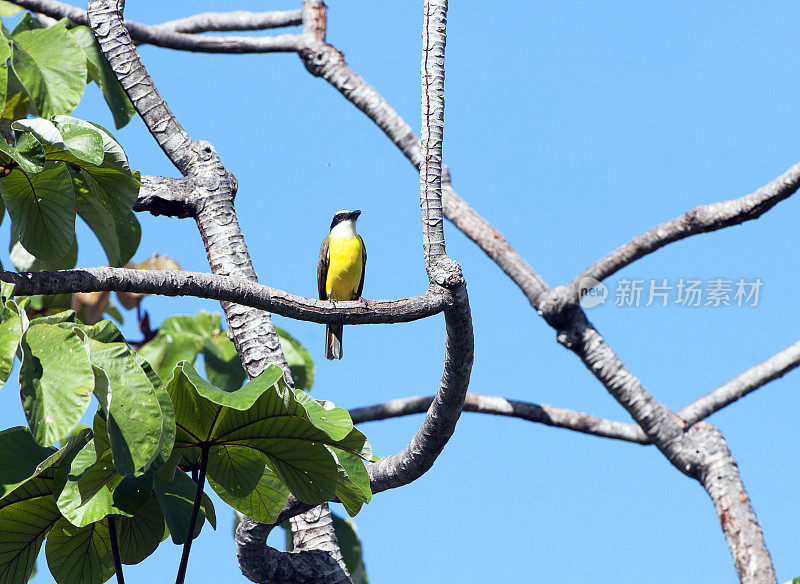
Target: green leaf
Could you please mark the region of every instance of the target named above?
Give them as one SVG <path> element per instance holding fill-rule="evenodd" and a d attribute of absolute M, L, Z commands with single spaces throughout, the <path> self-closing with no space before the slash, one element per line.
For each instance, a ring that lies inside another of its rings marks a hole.
<path fill-rule="evenodd" d="M 38 173 L 43 169 L 45 164 L 44 151 L 36 140 L 26 136 L 30 135 L 23 134 L 17 142 L 17 146 L 13 146 L 0 139 L 0 151 L 4 156 L 2 157 L 6 163 L 13 161 L 19 164 L 21 169 L 28 173 Z"/>
<path fill-rule="evenodd" d="M 28 581 L 35 568 L 35 561 L 43 541 L 52 527 L 61 516 L 56 506 L 54 495 L 58 487 L 56 477 L 59 464 L 68 464 L 72 456 L 88 440 L 89 430 L 82 430 L 68 439 L 64 447 L 39 463 L 33 470 L 32 475 L 5 493 L 0 500 L 0 583 L 7 584 Z M 43 453 L 32 448 L 29 441 L 27 448 L 30 459 L 23 465 L 30 469 L 30 464 L 41 457 Z"/>
<path fill-rule="evenodd" d="M 34 570 L 36 559 L 45 538 L 53 527 L 61 517 L 52 494 L 37 488 L 32 482 L 19 489 L 19 496 L 12 502 L 0 507 L 0 584 L 26 583 Z"/>
<path fill-rule="evenodd" d="M 301 343 L 295 339 L 284 330 L 276 327 L 281 346 L 288 363 L 297 389 L 308 390 L 312 388 L 314 380 L 314 364 L 310 354 Z"/>
<path fill-rule="evenodd" d="M 75 456 L 91 437 L 91 430 L 83 429 L 69 437 L 64 445 L 57 451 L 53 448 L 37 451 L 27 446 L 25 458 L 15 457 L 16 461 L 11 464 L 0 473 L 3 490 L 0 496 L 0 507 L 14 501 L 19 494 L 26 492 L 20 488 L 29 483 L 42 485 L 44 480 L 49 486 L 51 495 L 55 489 L 54 481 L 56 472 L 61 464 L 68 465 Z M 28 435 L 28 441 L 33 442 L 29 429 L 23 428 Z M 6 436 L 4 441 L 6 446 L 10 446 L 9 441 L 12 437 Z M 42 460 L 41 457 L 46 451 L 52 453 Z M 21 441 L 17 435 L 13 441 Z M 58 483 L 58 491 L 64 486 Z M 23 478 L 24 471 L 29 475 Z"/>
<path fill-rule="evenodd" d="M 26 250 L 36 257 L 46 261 L 58 261 L 69 252 L 75 238 L 75 199 L 70 176 L 63 164 L 57 163 L 47 163 L 44 170 L 36 174 L 26 174 L 19 168 L 14 169 L 9 175 L 0 180 L 0 192 L 12 221 L 12 225 L 17 236 Z"/>
<path fill-rule="evenodd" d="M 117 343 L 124 342 L 124 336 L 113 322 L 106 320 L 102 320 L 91 326 L 83 326 L 82 329 L 89 338 L 102 343 Z"/>
<path fill-rule="evenodd" d="M 91 192 L 85 182 L 83 176 L 80 172 L 72 170 L 67 167 L 73 179 L 73 185 L 75 192 L 77 213 L 89 226 L 95 234 L 103 247 L 111 266 L 116 267 L 125 266 L 135 253 L 141 240 L 141 226 L 131 210 L 121 217 L 115 217 Z"/>
<path fill-rule="evenodd" d="M 98 124 L 67 115 L 55 115 L 52 119 L 57 125 L 64 124 L 71 124 L 97 130 L 100 134 L 103 140 L 104 157 L 103 162 L 105 166 L 119 170 L 129 170 L 128 161 L 123 149 L 108 130 Z"/>
<path fill-rule="evenodd" d="M 368 584 L 367 576 L 363 558 L 362 544 L 353 520 L 346 518 L 341 518 L 334 514 L 332 516 L 334 529 L 343 557 L 346 566 L 350 574 L 354 584 Z"/>
<path fill-rule="evenodd" d="M 105 58 L 89 28 L 84 26 L 76 26 L 69 31 L 70 36 L 82 50 L 87 61 L 89 79 L 95 82 L 100 88 L 104 98 L 113 115 L 116 128 L 121 128 L 126 125 L 135 114 L 135 110 Z"/>
<path fill-rule="evenodd" d="M 321 402 L 298 389 L 293 390 L 295 400 L 305 409 L 308 419 L 318 428 L 326 432 L 335 440 L 343 440 L 353 429 L 353 424 L 348 411 L 341 408 L 336 408 L 329 402 Z"/>
<path fill-rule="evenodd" d="M 130 565 L 139 563 L 153 553 L 161 542 L 165 532 L 165 520 L 156 493 L 151 491 L 148 499 L 144 506 L 132 517 L 115 518 L 121 563 Z"/>
<path fill-rule="evenodd" d="M 79 103 L 84 91 L 87 74 L 86 58 L 80 48 L 72 39 L 66 30 L 67 20 L 63 19 L 57 24 L 49 28 L 25 30 L 13 33 L 12 58 L 12 66 L 38 111 L 40 116 L 47 118 L 53 115 L 70 113 Z"/>
<path fill-rule="evenodd" d="M 168 379 L 177 363 L 181 361 L 194 362 L 197 352 L 196 344 L 193 339 L 184 335 L 177 335 L 164 331 L 163 326 L 154 338 L 139 349 L 139 354 L 150 363 L 162 379 Z"/>
<path fill-rule="evenodd" d="M 91 351 L 91 363 L 103 371 L 105 379 L 102 388 L 95 388 L 95 394 L 107 415 L 108 429 L 115 468 L 124 475 L 134 474 L 138 475 L 146 471 L 161 452 L 164 423 L 156 389 L 146 373 L 139 365 L 134 351 L 124 343 L 104 343 L 91 339 L 87 344 Z"/>
<path fill-rule="evenodd" d="M 8 80 L 8 68 L 6 64 L 11 55 L 10 43 L 3 34 L 0 34 L 0 102 L 5 104 L 6 95 Z M 2 2 L 0 5 L 0 15 L 2 15 L 4 7 Z"/>
<path fill-rule="evenodd" d="M 23 407 L 34 437 L 39 444 L 50 445 L 62 437 L 79 422 L 90 402 L 90 396 L 94 386 L 94 373 L 82 340 L 74 330 L 49 324 L 40 324 L 34 321 L 25 333 L 20 344 L 23 357 L 19 375 L 20 393 Z"/>
<path fill-rule="evenodd" d="M 262 454 L 259 461 L 250 449 L 235 446 L 214 448 L 214 458 L 209 460 L 209 483 L 222 499 L 233 508 L 262 523 L 274 523 L 285 505 L 290 493 L 283 481 L 269 468 L 267 456 Z M 214 481 L 214 476 L 218 477 L 220 482 Z"/>
<path fill-rule="evenodd" d="M 30 13 L 26 13 L 21 20 L 20 20 L 11 33 L 12 37 L 17 34 L 21 32 L 30 30 L 46 28 L 45 27 L 42 22 L 38 19 L 34 17 Z"/>
<path fill-rule="evenodd" d="M 96 448 L 94 441 L 91 441 L 78 453 L 69 466 L 62 471 L 67 480 L 57 499 L 57 505 L 63 516 L 76 527 L 82 527 L 101 520 L 110 514 L 125 514 L 122 510 L 114 506 L 111 490 L 121 479 L 113 467 L 110 451 Z"/>
<path fill-rule="evenodd" d="M 241 498 L 248 487 L 253 488 L 265 465 L 281 479 L 297 497 L 308 503 L 315 504 L 333 498 L 338 481 L 335 458 L 325 445 L 330 445 L 358 455 L 369 453 L 369 446 L 362 434 L 360 443 L 354 429 L 342 440 L 334 439 L 329 432 L 339 436 L 342 430 L 336 425 L 317 420 L 321 428 L 312 423 L 306 409 L 285 385 L 280 368 L 272 366 L 263 374 L 235 392 L 226 392 L 214 387 L 200 377 L 188 363 L 178 364 L 167 387 L 175 407 L 177 431 L 175 448 L 205 447 L 209 449 L 209 476 L 213 486 L 221 487 L 228 496 Z"/>
<path fill-rule="evenodd" d="M 79 165 L 87 164 L 96 165 L 102 164 L 104 156 L 103 136 L 96 128 L 67 123 L 57 125 L 49 120 L 41 118 L 34 118 L 15 121 L 11 127 L 18 132 L 27 132 L 36 140 L 45 153 L 48 160 L 59 160 Z"/>
<path fill-rule="evenodd" d="M 17 426 L 0 432 L 0 451 L 3 457 L 3 463 L 0 467 L 0 500 L 20 485 L 36 474 L 38 465 L 55 453 L 56 449 L 48 447 L 43 447 L 36 443 L 27 427 Z"/>
<path fill-rule="evenodd" d="M 137 198 L 140 186 L 137 173 L 132 173 L 129 168 L 127 159 L 121 147 L 109 132 L 100 126 L 73 117 L 60 115 L 52 118 L 58 127 L 67 124 L 95 130 L 99 133 L 103 141 L 104 158 L 102 164 L 98 166 L 89 164 L 78 164 L 82 177 L 90 191 L 109 211 L 114 217 L 123 217 L 131 210 Z"/>
<path fill-rule="evenodd" d="M 68 251 L 63 257 L 56 261 L 45 261 L 35 257 L 26 250 L 19 241 L 12 229 L 10 247 L 10 258 L 15 269 L 20 272 L 54 271 L 74 268 L 77 263 L 78 250 L 77 239 L 74 240 Z"/>
<path fill-rule="evenodd" d="M 0 353 L 0 384 L 5 383 L 9 378 L 21 336 L 28 325 L 28 321 L 26 313 L 12 300 L 6 300 L 2 305 L 0 312 Z"/>
<path fill-rule="evenodd" d="M 5 106 L 4 105 L 2 116 L 4 120 L 16 120 L 26 118 L 29 110 L 32 106 L 26 90 L 14 71 L 12 67 L 6 67 L 7 80 Z M 10 42 L 10 40 L 3 35 L 3 42 Z"/>
<path fill-rule="evenodd" d="M 154 474 L 154 487 L 165 520 L 173 541 L 177 546 L 185 543 L 197 486 L 183 471 L 176 470 L 173 481 L 165 481 L 159 474 Z M 206 516 L 215 529 L 216 521 L 213 505 L 204 493 L 199 516 L 195 529 L 193 539 L 199 535 Z"/>
<path fill-rule="evenodd" d="M 206 338 L 203 347 L 205 371 L 208 378 L 214 385 L 226 391 L 234 391 L 240 388 L 246 379 L 246 375 L 237 351 L 232 341 L 223 332 L 210 338 Z"/>
<path fill-rule="evenodd" d="M 76 527 L 62 517 L 54 526 L 47 539 L 45 550 L 47 560 L 51 573 L 58 584 L 101 584 L 109 579 L 114 573 L 114 567 L 107 521 L 92 523 L 84 527 Z"/>
<path fill-rule="evenodd" d="M 338 474 L 338 481 L 336 493 L 348 513 L 351 517 L 357 515 L 363 503 L 369 503 L 372 496 L 368 473 L 361 459 L 355 455 L 337 448 L 331 448 L 339 463 Z"/>

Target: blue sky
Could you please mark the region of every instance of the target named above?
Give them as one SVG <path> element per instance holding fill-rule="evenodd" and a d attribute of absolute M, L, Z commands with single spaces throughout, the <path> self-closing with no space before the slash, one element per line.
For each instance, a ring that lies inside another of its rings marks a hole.
<path fill-rule="evenodd" d="M 769 181 L 800 159 L 800 120 L 797 115 L 800 5 L 795 2 L 538 2 L 498 6 L 475 2 L 451 2 L 448 29 L 444 157 L 458 192 L 506 236 L 552 286 L 567 282 L 592 262 L 644 230 L 700 204 L 739 197 Z M 677 472 L 656 450 L 511 420 L 466 414 L 432 471 L 410 486 L 378 495 L 357 517 L 371 582 L 583 582 L 734 582 L 735 571 L 711 501 L 698 484 Z M 426 286 L 420 236 L 417 175 L 406 160 L 373 124 L 323 81 L 310 76 L 294 54 L 225 56 L 182 53 L 146 46 L 140 50 L 152 78 L 190 135 L 210 140 L 240 183 L 235 205 L 260 282 L 302 295 L 315 296 L 316 253 L 336 209 L 360 208 L 359 229 L 370 251 L 364 296 L 385 299 L 419 294 Z M 586 312 L 615 351 L 656 397 L 676 410 L 797 340 L 796 199 L 787 200 L 756 222 L 672 244 L 610 278 L 610 301 Z M 566 407 L 628 422 L 627 415 L 531 309 L 523 295 L 481 251 L 448 223 L 447 253 L 462 264 L 468 284 L 477 338 L 471 391 Z M 780 583 L 800 575 L 797 550 L 799 437 L 796 372 L 711 417 L 727 438 L 764 530 Z M 308 347 L 317 364 L 314 394 L 348 408 L 435 391 L 442 368 L 444 328 L 442 317 L 405 325 L 347 327 L 344 335 L 345 357 L 340 363 L 323 360 L 323 327 L 275 319 Z M 421 2 L 330 1 L 328 37 L 356 71 L 377 88 L 412 126 L 418 129 Z M 763 280 L 758 307 L 618 307 L 611 301 L 621 280 L 712 280 Z M 201 240 L 193 221 L 140 216 L 144 233 L 137 260 L 159 251 L 175 257 L 187 270 L 209 271 Z M 218 501 L 219 530 L 204 532 L 193 548 L 188 577 L 195 583 L 242 580 L 232 551 L 231 516 Z M 142 174 L 178 176 L 141 123 L 136 120 L 116 135 Z M 129 1 L 125 17 L 153 24 L 205 10 L 220 10 L 219 2 L 171 2 Z M 364 425 L 377 454 L 393 453 L 406 444 L 422 420 L 417 417 Z M 152 558 L 125 571 L 130 583 L 175 573 L 181 550 L 165 542 Z M 213 301 L 150 297 L 144 303 L 156 324 L 171 314 L 220 309 Z M 4 427 L 24 422 L 13 378 L 0 393 L 0 423 Z M 91 86 L 75 115 L 114 127 L 96 89 Z M 80 231 L 80 266 L 104 264 L 101 248 L 86 229 Z M 225 8 L 256 10 L 294 8 L 300 3 L 240 1 Z M 39 583 L 52 582 L 40 559 Z"/>

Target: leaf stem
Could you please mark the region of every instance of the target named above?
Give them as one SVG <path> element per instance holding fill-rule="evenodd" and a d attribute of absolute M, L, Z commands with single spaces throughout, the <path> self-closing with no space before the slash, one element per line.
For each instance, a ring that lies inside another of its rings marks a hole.
<path fill-rule="evenodd" d="M 185 541 L 176 581 L 176 584 L 183 584 L 185 577 L 188 561 L 189 554 L 201 506 L 209 454 L 208 447 L 201 447 L 201 458 L 199 476 L 195 498 L 189 523 L 187 537 Z"/>
<path fill-rule="evenodd" d="M 110 542 L 116 577 L 118 584 L 124 584 L 124 579 L 118 544 L 116 527 L 114 518 L 112 516 L 108 516 L 108 525 L 110 538 Z"/>

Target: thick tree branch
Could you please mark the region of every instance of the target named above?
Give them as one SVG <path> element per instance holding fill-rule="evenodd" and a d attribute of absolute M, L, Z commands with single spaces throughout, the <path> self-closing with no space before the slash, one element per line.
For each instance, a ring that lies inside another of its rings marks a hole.
<path fill-rule="evenodd" d="M 87 11 L 91 28 L 114 72 L 153 136 L 173 163 L 194 187 L 192 211 L 205 245 L 209 262 L 214 274 L 255 281 L 256 277 L 233 206 L 236 184 L 235 178 L 225 168 L 212 146 L 208 143 L 190 139 L 157 91 L 142 63 L 122 20 L 123 0 L 90 0 Z M 292 378 L 269 313 L 230 302 L 222 302 L 233 340 L 249 378 L 258 377 L 271 363 L 282 367 L 287 384 L 293 385 Z M 302 551 L 295 554 L 273 554 L 274 563 L 285 572 L 294 572 L 298 567 L 291 564 L 302 554 L 305 568 L 312 574 L 330 574 L 331 564 L 335 564 L 340 576 L 336 581 L 345 584 L 350 582 L 335 536 L 330 525 L 319 527 L 330 534 L 323 543 L 323 549 Z"/>
<path fill-rule="evenodd" d="M 233 207 L 236 186 L 235 178 L 227 171 L 211 145 L 204 141 L 192 140 L 180 125 L 153 84 L 124 26 L 121 15 L 123 2 L 110 0 L 97 0 L 89 3 L 88 10 L 90 25 L 112 69 L 151 133 L 170 159 L 194 188 L 191 200 L 192 212 L 202 235 L 213 273 L 256 281 L 256 278 Z M 223 303 L 223 307 L 246 371 L 252 377 L 258 376 L 271 362 L 283 367 L 289 384 L 291 377 L 277 336 L 268 313 L 233 304 Z"/>
<path fill-rule="evenodd" d="M 178 30 L 185 27 L 193 32 L 202 32 L 204 25 L 209 30 L 255 30 L 258 23 L 277 21 L 276 13 L 234 13 L 207 13 L 179 21 L 153 26 L 125 20 L 125 26 L 133 39 L 140 44 L 150 44 L 164 48 L 197 52 L 222 53 L 248 53 L 293 52 L 298 50 L 299 35 L 289 34 L 270 36 L 199 36 Z M 12 0 L 14 4 L 31 11 L 57 19 L 66 18 L 78 24 L 90 24 L 86 12 L 77 7 L 54 0 Z M 236 28 L 236 23 L 246 21 L 246 14 L 253 14 L 253 24 L 242 28 Z M 297 25 L 297 11 L 291 11 L 289 18 L 283 17 L 283 21 L 289 21 Z"/>
<path fill-rule="evenodd" d="M 601 281 L 642 257 L 670 243 L 698 234 L 711 232 L 758 218 L 777 204 L 795 193 L 800 186 L 800 163 L 793 166 L 780 176 L 752 193 L 737 199 L 704 205 L 694 208 L 679 217 L 648 230 L 603 258 L 582 272 L 570 285 L 576 289 L 584 278 L 590 278 Z"/>
<path fill-rule="evenodd" d="M 463 407 L 463 411 L 517 418 L 554 427 L 567 429 L 595 436 L 621 440 L 639 444 L 650 444 L 649 440 L 639 427 L 633 424 L 612 421 L 585 413 L 546 405 L 507 399 L 502 397 L 467 393 Z M 416 396 L 349 410 L 354 423 L 362 423 L 427 412 L 434 400 L 434 396 Z"/>
<path fill-rule="evenodd" d="M 101 267 L 50 272 L 17 273 L 0 271 L 0 280 L 15 284 L 15 294 L 22 296 L 85 292 L 108 291 L 132 292 L 170 296 L 189 296 L 212 299 L 276 313 L 286 317 L 323 324 L 389 324 L 416 320 L 439 313 L 454 303 L 453 295 L 446 289 L 435 285 L 423 295 L 404 299 L 333 302 L 300 297 L 247 279 L 212 274 L 174 270 L 139 270 L 122 268 Z"/>
<path fill-rule="evenodd" d="M 776 580 L 772 563 L 757 518 L 742 484 L 735 462 L 722 436 L 716 428 L 705 421 L 687 428 L 682 420 L 654 398 L 634 375 L 630 372 L 588 320 L 578 305 L 574 294 L 569 287 L 559 287 L 546 294 L 542 302 L 542 315 L 557 332 L 559 342 L 576 354 L 616 400 L 627 410 L 653 443 L 678 470 L 700 482 L 714 502 L 742 584 L 774 584 Z"/>
<path fill-rule="evenodd" d="M 423 236 L 423 248 L 429 277 L 434 264 L 441 258 L 446 257 L 443 226 L 442 195 L 442 151 L 444 116 L 444 62 L 446 39 L 446 22 L 447 0 L 425 0 L 423 9 L 424 13 L 422 38 L 423 48 L 421 71 L 422 97 L 421 115 L 422 119 L 421 144 L 423 152 L 420 169 L 420 202 L 422 214 Z"/>
<path fill-rule="evenodd" d="M 752 367 L 679 411 L 678 415 L 688 424 L 693 424 L 701 420 L 770 382 L 779 378 L 800 365 L 800 341 L 799 341 L 759 364 Z"/>

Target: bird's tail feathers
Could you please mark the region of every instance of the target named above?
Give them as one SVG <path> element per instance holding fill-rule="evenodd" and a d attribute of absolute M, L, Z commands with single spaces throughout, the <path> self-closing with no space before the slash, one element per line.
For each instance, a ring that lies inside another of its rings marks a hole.
<path fill-rule="evenodd" d="M 326 333 L 325 356 L 327 360 L 342 359 L 342 341 L 343 325 L 326 325 Z"/>

